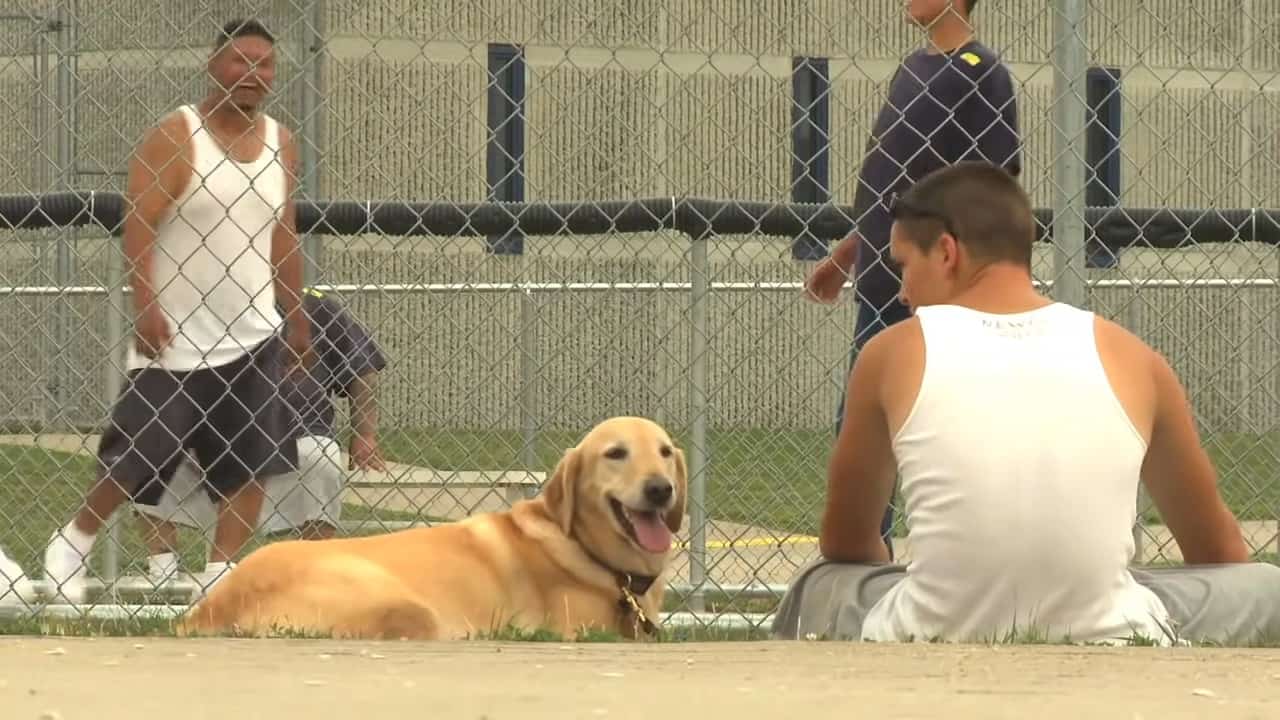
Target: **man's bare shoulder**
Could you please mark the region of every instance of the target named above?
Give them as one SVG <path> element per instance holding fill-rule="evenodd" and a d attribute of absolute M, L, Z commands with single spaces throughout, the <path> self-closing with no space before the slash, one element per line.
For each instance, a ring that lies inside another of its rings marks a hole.
<path fill-rule="evenodd" d="M 857 354 L 853 375 L 859 383 L 883 389 L 883 383 L 902 375 L 914 375 L 923 362 L 924 339 L 920 321 L 915 317 L 909 317 L 882 330 L 864 344 Z"/>
<path fill-rule="evenodd" d="M 136 148 L 136 154 L 148 156 L 177 154 L 185 148 L 192 134 L 184 114 L 179 110 L 175 109 L 162 116 L 146 130 Z"/>
<path fill-rule="evenodd" d="M 884 329 L 867 342 L 859 352 L 852 375 L 850 392 L 853 397 L 872 398 L 887 424 L 885 430 L 891 435 L 896 433 L 907 415 L 917 393 L 924 366 L 924 337 L 919 319 L 913 316 Z"/>
<path fill-rule="evenodd" d="M 1185 393 L 1182 380 L 1165 355 L 1122 326 L 1111 321 L 1099 318 L 1097 322 L 1099 344 L 1106 342 L 1119 353 L 1128 353 L 1120 357 L 1127 357 L 1136 369 L 1140 369 L 1153 385 L 1156 401 L 1165 407 L 1171 402 L 1182 402 Z"/>
<path fill-rule="evenodd" d="M 1113 390 L 1138 432 L 1149 442 L 1163 410 L 1177 405 L 1177 399 L 1181 392 L 1179 380 L 1164 356 L 1135 334 L 1118 323 L 1095 315 L 1095 340 L 1100 358 Z"/>
<path fill-rule="evenodd" d="M 301 163 L 301 158 L 295 135 L 292 130 L 279 120 L 275 120 L 275 125 L 278 135 L 277 139 L 279 159 L 291 172 L 295 174 L 300 171 Z"/>
<path fill-rule="evenodd" d="M 129 157 L 129 167 L 128 194 L 137 201 L 144 196 L 151 198 L 143 204 L 150 208 L 144 212 L 156 212 L 178 193 L 187 182 L 191 172 L 190 166 L 192 158 L 189 140 L 192 132 L 183 113 L 179 110 L 174 110 L 161 117 L 146 130 Z"/>
<path fill-rule="evenodd" d="M 1133 366 L 1152 367 L 1152 362 L 1159 362 L 1163 356 L 1133 332 L 1116 322 L 1095 314 L 1094 317 L 1096 342 L 1101 353 L 1121 358 Z"/>
<path fill-rule="evenodd" d="M 870 360 L 887 361 L 905 352 L 913 352 L 923 347 L 923 333 L 919 319 L 913 316 L 885 328 L 867 341 L 859 353 L 859 358 L 866 356 Z"/>

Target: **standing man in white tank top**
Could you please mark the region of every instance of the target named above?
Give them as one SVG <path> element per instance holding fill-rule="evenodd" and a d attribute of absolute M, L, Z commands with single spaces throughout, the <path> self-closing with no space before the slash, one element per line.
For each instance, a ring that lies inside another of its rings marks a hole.
<path fill-rule="evenodd" d="M 864 347 L 850 375 L 844 422 L 831 457 L 819 545 L 823 559 L 799 573 L 781 604 L 773 629 L 777 638 L 829 637 L 882 641 L 998 642 L 1033 637 L 1056 641 L 1101 642 L 1208 640 L 1235 644 L 1280 637 L 1280 566 L 1251 562 L 1236 520 L 1219 495 L 1216 474 L 1200 443 L 1183 386 L 1164 358 L 1124 328 L 1084 310 L 1052 301 L 1036 292 L 1030 272 L 1035 223 L 1030 200 L 1011 176 L 989 163 L 964 163 L 934 172 L 894 201 L 890 254 L 902 272 L 902 299 L 915 316 L 881 332 Z M 1131 568 L 1138 482 L 1143 482 L 1183 553 L 1187 567 Z M 879 523 L 894 486 L 899 474 L 912 553 L 908 565 L 890 564 Z"/>
<path fill-rule="evenodd" d="M 235 20 L 222 27 L 207 65 L 214 88 L 203 101 L 168 114 L 148 132 L 130 160 L 123 242 L 130 269 L 136 340 L 128 350 L 126 385 L 114 406 L 98 448 L 98 478 L 72 522 L 55 533 L 45 553 L 45 576 L 68 601 L 81 602 L 87 556 L 105 519 L 128 499 L 154 504 L 189 449 L 204 468 L 207 491 L 219 509 L 214 544 L 201 581 L 209 585 L 228 567 L 252 534 L 264 497 L 260 478 L 296 470 L 297 456 L 290 426 L 293 420 L 276 389 L 285 375 L 310 362 L 310 327 L 300 308 L 303 272 L 293 202 L 299 154 L 290 133 L 260 109 L 275 77 L 274 39 L 264 26 L 253 20 Z"/>

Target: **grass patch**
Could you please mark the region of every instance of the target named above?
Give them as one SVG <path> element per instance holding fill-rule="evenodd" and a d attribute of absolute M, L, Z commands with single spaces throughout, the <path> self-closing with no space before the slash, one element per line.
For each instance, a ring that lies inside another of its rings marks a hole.
<path fill-rule="evenodd" d="M 710 466 L 706 487 L 709 515 L 715 519 L 767 527 L 785 533 L 814 535 L 823 500 L 825 468 L 832 440 L 831 432 L 749 430 L 709 432 L 707 450 Z M 93 458 L 23 446 L 0 446 L 0 544 L 23 567 L 36 568 L 51 532 L 68 521 L 92 479 Z M 485 469 L 497 471 L 522 468 L 523 444 L 519 431 L 424 429 L 385 432 L 382 445 L 389 460 L 447 470 Z M 1206 438 L 1206 446 L 1220 472 L 1223 495 L 1241 520 L 1275 519 L 1280 513 L 1280 432 L 1263 436 L 1217 435 Z M 536 470 L 550 471 L 565 448 L 577 442 L 581 431 L 540 431 L 532 449 Z M 123 573 L 142 571 L 145 554 L 140 535 L 131 522 L 122 528 L 119 554 Z M 345 520 L 368 520 L 367 533 L 379 530 L 376 520 L 426 520 L 413 512 L 380 511 L 356 505 L 344 506 Z M 180 546 L 185 568 L 201 568 L 206 547 L 201 535 L 183 529 Z M 92 558 L 96 569 L 102 569 L 102 542 Z M 691 446 L 687 434 L 676 433 L 677 441 L 688 451 Z M 1143 516 L 1148 523 L 1160 522 L 1153 508 Z"/>
<path fill-rule="evenodd" d="M 707 487 L 708 514 L 716 519 L 768 527 L 783 532 L 814 535 L 823 499 L 825 468 L 832 440 L 829 431 L 710 431 L 706 451 L 711 464 Z M 0 445 L 0 547 L 37 577 L 43 549 L 51 533 L 69 520 L 91 481 L 94 458 L 31 447 Z M 469 431 L 427 429 L 387 432 L 382 441 L 388 460 L 446 470 L 504 470 L 522 468 L 523 445 L 519 431 Z M 1273 519 L 1280 515 L 1280 435 L 1258 436 L 1218 435 L 1206 438 L 1206 446 L 1220 473 L 1223 495 L 1241 520 Z M 0 634 L 90 636 L 172 636 L 171 621 L 153 618 L 121 619 L 22 618 L 0 619 Z M 769 629 L 692 626 L 663 627 L 660 640 L 674 642 L 767 640 Z M 539 432 L 533 448 L 534 470 L 550 471 L 564 450 L 579 441 L 580 431 Z M 727 614 L 771 612 L 777 599 L 739 597 L 711 591 L 704 596 L 708 611 Z M 123 574 L 145 572 L 145 550 L 138 530 L 130 521 L 121 529 L 119 555 Z M 552 633 L 499 630 L 488 634 L 485 639 L 532 642 L 613 642 L 620 639 L 604 633 L 565 639 Z M 415 513 L 378 510 L 346 504 L 343 519 L 368 522 L 368 532 L 378 531 L 377 520 L 426 520 Z M 180 547 L 185 568 L 201 568 L 206 548 L 202 535 L 183 529 Z M 686 599 L 669 591 L 663 612 L 682 610 Z M 99 542 L 91 562 L 96 572 L 102 572 L 104 542 Z M 688 452 L 691 445 L 687 435 L 676 432 L 676 439 Z M 1280 564 L 1280 555 L 1261 555 L 1260 560 Z M 1007 641 L 1035 645 L 1032 636 Z M 1260 647 L 1280 647 L 1280 637 Z M 1145 515 L 1148 522 L 1159 522 L 1152 510 Z M 257 537 L 252 546 L 267 542 Z"/>
<path fill-rule="evenodd" d="M 834 437 L 833 431 L 783 431 L 746 429 L 709 431 L 706 451 L 710 464 L 706 487 L 708 512 L 715 519 L 767 527 L 781 532 L 815 535 L 825 490 L 826 467 Z M 1221 476 L 1221 490 L 1227 502 L 1241 520 L 1263 520 L 1280 518 L 1280 432 L 1263 435 L 1216 434 L 1205 439 L 1206 448 Z M 434 429 L 390 432 L 384 436 L 383 445 L 388 457 L 399 462 L 429 466 L 440 469 L 474 469 L 503 470 L 523 468 L 524 441 L 518 431 Z M 532 454 L 536 459 L 534 470 L 550 471 L 565 448 L 577 444 L 581 431 L 548 431 L 537 434 Z M 677 441 L 688 452 L 691 444 L 688 436 L 673 429 Z M 1153 508 L 1143 514 L 1147 523 L 1161 522 Z"/>
<path fill-rule="evenodd" d="M 820 511 L 825 484 L 825 466 L 831 439 L 830 434 L 777 432 L 768 430 L 744 430 L 729 432 L 710 432 L 708 454 L 710 464 L 706 500 L 712 518 L 807 534 L 816 533 L 816 519 Z M 519 431 L 420 430 L 388 432 L 381 441 L 388 459 L 440 469 L 480 469 L 495 470 L 524 469 L 520 459 L 525 449 Z M 550 472 L 566 448 L 576 445 L 583 431 L 546 431 L 538 433 L 532 455 L 537 459 L 533 470 Z M 689 439 L 676 434 L 675 440 L 689 453 Z"/>
<path fill-rule="evenodd" d="M 93 618 L 56 618 L 23 616 L 0 619 L 0 636 L 91 637 L 176 637 L 173 621 L 166 619 L 150 617 L 97 619 Z"/>
<path fill-rule="evenodd" d="M 106 638 L 161 638 L 176 637 L 173 620 L 152 617 L 116 619 L 19 617 L 0 619 L 0 636 Z M 771 640 L 768 627 L 669 626 L 660 629 L 658 637 L 651 642 L 661 643 L 720 642 L 755 642 Z M 496 631 L 477 633 L 470 640 L 507 643 L 631 643 L 615 633 L 585 629 L 568 638 L 548 629 L 529 630 L 507 626 Z M 1068 639 L 1052 640 L 1044 633 L 1033 628 L 1009 633 L 1003 637 L 975 644 L 979 646 L 1106 646 L 1102 643 L 1075 643 Z M 1240 645 L 1227 645 L 1211 642 L 1196 642 L 1189 645 L 1198 648 L 1280 649 L 1280 637 L 1263 639 Z M 291 631 L 269 632 L 269 637 L 280 639 L 332 640 L 325 633 L 302 633 Z M 1156 640 L 1135 634 L 1117 644 L 1126 647 L 1157 647 Z M 847 642 L 824 637 L 812 637 L 812 642 Z M 210 637 L 238 638 L 244 635 L 229 633 Z"/>
<path fill-rule="evenodd" d="M 751 595 L 734 594 L 711 588 L 703 590 L 703 600 L 705 611 L 714 614 L 766 614 L 774 611 L 781 597 L 763 597 Z M 692 595 L 672 589 L 665 593 L 662 612 L 680 612 L 686 610 Z"/>
<path fill-rule="evenodd" d="M 597 643 L 622 642 L 624 638 L 618 634 L 598 629 L 582 628 L 571 637 L 566 637 L 561 634 L 546 628 L 528 629 L 510 625 L 487 632 L 478 632 L 471 639 L 481 641 L 504 642 L 574 642 Z"/>
<path fill-rule="evenodd" d="M 114 618 L 110 619 L 33 617 L 24 616 L 0 618 L 0 636 L 85 637 L 177 637 L 173 620 L 154 617 Z M 618 634 L 604 630 L 584 628 L 569 638 L 548 629 L 523 629 L 512 625 L 476 634 L 470 640 L 512 643 L 603 643 L 630 642 Z M 660 629 L 656 642 L 760 641 L 768 638 L 768 628 L 730 628 L 698 626 L 671 626 Z M 329 635 L 321 633 L 303 633 L 287 630 L 269 632 L 270 637 L 293 639 L 332 639 Z M 212 637 L 243 637 L 232 632 Z"/>
<path fill-rule="evenodd" d="M 37 447 L 0 445 L 0 547 L 30 575 L 41 576 L 44 549 L 54 531 L 68 523 L 92 482 L 95 462 L 91 456 L 50 451 Z M 121 515 L 125 519 L 119 531 L 118 557 L 121 574 L 146 573 L 146 550 L 142 535 L 132 517 Z M 179 550 L 184 568 L 198 570 L 203 567 L 208 549 L 203 533 L 179 526 Z M 379 531 L 378 521 L 418 520 L 419 516 L 412 513 L 376 510 L 347 503 L 343 511 L 344 520 L 367 521 L 367 532 Z M 93 572 L 99 573 L 104 569 L 106 544 L 105 537 L 96 544 L 90 563 Z M 250 542 L 250 550 L 268 542 L 267 538 L 257 537 Z"/>
<path fill-rule="evenodd" d="M 655 642 L 712 642 L 735 641 L 757 641 L 769 639 L 768 627 L 734 628 L 707 626 L 672 625 L 659 628 Z M 630 642 L 617 633 L 597 629 L 583 628 L 569 638 L 549 630 L 531 631 L 513 627 L 507 627 L 495 632 L 479 634 L 473 639 L 506 642 L 552 642 L 603 643 Z"/>

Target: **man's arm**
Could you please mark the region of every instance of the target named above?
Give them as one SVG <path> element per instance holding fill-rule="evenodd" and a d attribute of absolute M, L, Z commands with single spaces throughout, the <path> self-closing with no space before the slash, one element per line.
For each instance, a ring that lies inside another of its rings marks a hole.
<path fill-rule="evenodd" d="M 356 434 L 368 437 L 376 436 L 378 417 L 378 409 L 376 395 L 378 379 L 378 372 L 370 368 L 361 373 L 354 378 L 348 389 L 352 429 Z"/>
<path fill-rule="evenodd" d="M 350 452 L 350 463 L 353 468 L 384 469 L 377 437 L 378 415 L 377 391 L 379 374 L 386 366 L 387 362 L 380 349 L 362 325 L 338 302 L 325 298 L 316 300 L 316 314 L 327 342 L 327 348 L 321 358 L 329 367 L 332 380 L 330 391 L 348 397 L 352 434 Z"/>
<path fill-rule="evenodd" d="M 829 257 L 842 274 L 848 276 L 852 271 L 859 255 L 860 246 L 863 241 L 862 236 L 854 230 L 840 240 L 830 251 Z"/>
<path fill-rule="evenodd" d="M 348 388 L 348 396 L 351 400 L 351 448 L 349 448 L 349 463 L 352 469 L 383 470 L 388 469 L 383 460 L 383 453 L 378 444 L 378 401 L 376 401 L 376 383 L 378 383 L 378 370 L 367 369 L 364 373 L 358 374 Z"/>
<path fill-rule="evenodd" d="M 303 257 L 296 226 L 296 206 L 294 196 L 298 187 L 299 155 L 292 133 L 281 126 L 281 162 L 285 169 L 286 181 L 286 199 L 280 220 L 273 231 L 271 260 L 275 268 L 274 287 L 276 300 L 284 315 L 290 346 L 297 352 L 304 351 L 309 343 L 310 328 L 308 320 L 302 310 Z"/>
<path fill-rule="evenodd" d="M 1215 469 L 1201 444 L 1183 385 L 1162 355 L 1152 350 L 1151 359 L 1155 384 L 1156 405 L 1151 439 L 1142 469 L 1142 480 L 1181 550 L 1186 564 L 1206 564 L 1246 562 L 1250 554 L 1235 518 L 1220 496 Z"/>
<path fill-rule="evenodd" d="M 129 264 L 129 282 L 132 288 L 135 312 L 139 317 L 155 303 L 157 289 L 152 286 L 152 254 L 158 225 L 163 214 L 172 207 L 189 178 L 191 170 L 184 156 L 184 119 L 175 115 L 164 119 L 149 130 L 131 156 L 128 166 L 126 192 L 128 204 L 123 224 L 123 248 Z"/>
<path fill-rule="evenodd" d="M 877 334 L 859 353 L 849 377 L 843 422 L 828 467 L 827 498 L 820 529 L 820 551 L 825 558 L 838 562 L 872 563 L 889 561 L 888 550 L 880 534 L 880 524 L 892 495 L 896 469 L 881 391 L 887 352 L 898 333 L 896 326 Z"/>

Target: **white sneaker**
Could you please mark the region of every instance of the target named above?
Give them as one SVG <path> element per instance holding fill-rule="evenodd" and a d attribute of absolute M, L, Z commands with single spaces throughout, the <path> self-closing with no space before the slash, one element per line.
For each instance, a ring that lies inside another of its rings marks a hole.
<path fill-rule="evenodd" d="M 34 586 L 21 567 L 4 553 L 3 548 L 0 548 L 0 607 L 25 606 L 35 603 Z"/>
<path fill-rule="evenodd" d="M 179 570 L 179 563 L 176 553 L 168 552 L 150 555 L 148 559 L 148 578 L 155 590 L 160 590 L 167 583 L 175 578 Z"/>
<path fill-rule="evenodd" d="M 85 580 L 87 576 L 86 558 L 59 530 L 54 533 L 46 550 L 44 560 L 45 577 L 49 585 L 48 591 L 54 599 L 61 597 L 69 604 L 79 604 L 83 602 L 85 593 Z"/>

